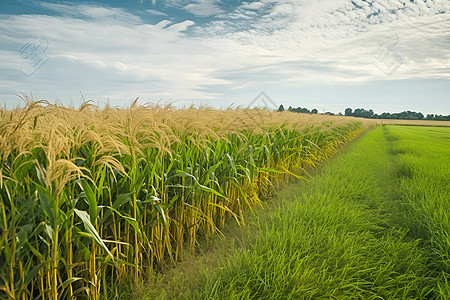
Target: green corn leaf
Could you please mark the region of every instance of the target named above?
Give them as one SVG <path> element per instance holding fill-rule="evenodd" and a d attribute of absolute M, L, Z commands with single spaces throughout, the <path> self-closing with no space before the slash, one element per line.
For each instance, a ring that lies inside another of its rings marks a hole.
<path fill-rule="evenodd" d="M 10 261 L 12 252 L 8 242 L 7 235 L 8 234 L 4 233 L 1 240 L 0 241 L 0 249 L 1 249 L 3 254 L 4 254 L 7 261 Z"/>
<path fill-rule="evenodd" d="M 35 277 L 39 270 L 46 265 L 49 261 L 50 260 L 43 262 L 39 264 L 29 271 L 27 273 L 24 278 L 24 285 L 28 285 Z"/>
<path fill-rule="evenodd" d="M 163 207 L 159 203 L 155 203 L 154 205 L 156 209 L 157 209 L 161 216 L 163 220 L 163 223 L 166 227 L 167 223 L 167 222 Z"/>
<path fill-rule="evenodd" d="M 33 254 L 41 260 L 44 260 L 44 255 L 43 255 L 34 247 L 28 242 L 30 241 L 26 241 L 26 243 L 29 248 Z"/>
<path fill-rule="evenodd" d="M 281 174 L 285 173 L 285 171 L 281 171 L 273 168 L 259 168 L 259 171 L 264 171 L 268 172 L 281 173 Z"/>
<path fill-rule="evenodd" d="M 118 211 L 115 209 L 111 207 L 106 207 L 113 211 L 129 223 L 136 231 L 141 238 L 142 238 L 142 236 L 141 232 L 139 228 L 138 221 L 137 223 L 136 219 L 126 216 L 122 214 Z"/>
<path fill-rule="evenodd" d="M 14 174 L 14 178 L 18 180 L 20 182 L 22 182 L 24 178 L 28 175 L 29 170 L 34 166 L 35 160 L 29 160 L 22 163 L 22 164 L 16 167 L 15 166 Z"/>
<path fill-rule="evenodd" d="M 94 192 L 87 181 L 85 179 L 81 179 L 79 182 L 83 191 L 84 191 L 86 197 L 87 203 L 89 206 L 89 210 L 90 222 L 94 225 L 97 217 L 97 202 L 96 197 Z"/>
<path fill-rule="evenodd" d="M 140 172 L 139 176 L 133 184 L 135 192 L 139 192 L 142 187 L 147 175 L 146 172 Z"/>
<path fill-rule="evenodd" d="M 148 196 L 147 199 L 142 202 L 143 203 L 153 203 L 161 201 L 162 200 L 156 197 L 157 196 L 150 195 L 152 196 Z"/>
<path fill-rule="evenodd" d="M 48 224 L 44 224 L 44 230 L 47 234 L 52 242 L 53 242 L 54 231 L 52 227 L 49 225 Z"/>
<path fill-rule="evenodd" d="M 36 186 L 42 209 L 49 219 L 50 223 L 54 229 L 55 227 L 56 229 L 56 211 L 52 201 L 51 196 L 44 188 L 38 185 L 36 185 Z"/>
<path fill-rule="evenodd" d="M 124 204 L 132 200 L 132 193 L 124 193 L 126 194 L 122 194 L 118 195 L 116 201 L 113 202 L 112 206 L 114 209 L 118 209 Z"/>
<path fill-rule="evenodd" d="M 225 198 L 227 198 L 226 197 L 217 191 L 211 188 L 201 185 L 198 181 L 196 177 L 190 174 L 183 172 L 177 171 L 177 174 L 174 175 L 174 177 L 185 177 L 192 178 L 199 187 L 203 190 L 207 192 L 210 192 L 220 197 Z"/>
<path fill-rule="evenodd" d="M 124 193 L 126 194 L 121 194 L 116 197 L 112 204 L 112 208 L 113 208 L 117 210 L 124 204 L 132 200 L 132 193 Z M 111 210 L 106 210 L 104 213 L 101 223 L 105 222 L 111 215 Z"/>
<path fill-rule="evenodd" d="M 117 258 L 115 260 L 116 263 L 129 266 L 134 267 L 135 267 L 135 265 L 124 260 Z"/>
<path fill-rule="evenodd" d="M 84 280 L 83 278 L 77 277 L 73 277 L 69 278 L 65 281 L 64 282 L 62 285 L 63 288 L 65 288 L 70 284 L 79 280 Z"/>
<path fill-rule="evenodd" d="M 98 245 L 105 250 L 112 260 L 114 260 L 114 257 L 106 246 L 93 225 L 90 220 L 89 215 L 87 212 L 78 210 L 79 209 L 74 209 L 75 212 L 82 221 L 84 225 L 87 232 L 92 235 L 93 238 Z"/>
<path fill-rule="evenodd" d="M 101 169 L 101 173 L 99 181 L 97 188 L 97 195 L 101 196 L 103 192 L 103 189 L 104 181 L 106 177 L 106 167 L 104 164 Z"/>
<path fill-rule="evenodd" d="M 35 166 L 36 173 L 39 183 L 39 184 L 44 185 L 45 183 L 45 182 L 43 178 L 43 174 L 42 176 L 41 169 L 37 166 Z"/>
<path fill-rule="evenodd" d="M 18 232 L 16 236 L 17 242 L 16 246 L 16 250 L 17 254 L 19 252 L 21 247 L 25 244 L 28 239 L 28 237 L 31 232 L 33 228 L 33 225 L 31 224 L 27 224 L 25 225 L 20 227 Z"/>

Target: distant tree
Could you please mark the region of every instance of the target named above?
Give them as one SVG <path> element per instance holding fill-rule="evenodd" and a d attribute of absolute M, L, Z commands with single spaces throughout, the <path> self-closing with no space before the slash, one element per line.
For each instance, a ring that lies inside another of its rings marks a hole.
<path fill-rule="evenodd" d="M 310 112 L 307 108 L 303 108 L 299 107 L 297 108 L 297 112 L 302 113 L 310 113 Z"/>
<path fill-rule="evenodd" d="M 395 115 L 395 118 L 402 119 L 415 120 L 419 120 L 424 119 L 424 115 L 423 114 L 419 112 L 409 111 L 405 111 L 398 113 L 392 115 Z"/>
<path fill-rule="evenodd" d="M 308 114 L 312 112 L 309 109 L 300 107 L 292 108 L 291 105 L 288 109 L 288 111 L 290 111 L 298 113 L 306 113 Z"/>
<path fill-rule="evenodd" d="M 384 112 L 379 115 L 375 114 L 372 109 L 367 110 L 363 108 L 357 108 L 352 112 L 352 108 L 345 108 L 345 116 L 353 116 L 366 118 L 383 119 L 396 119 L 417 120 L 421 120 L 425 119 L 430 120 L 437 120 L 450 121 L 450 114 L 449 116 L 434 114 L 429 114 L 425 117 L 421 112 L 407 111 L 403 111 L 398 113 L 394 113 Z"/>
<path fill-rule="evenodd" d="M 314 109 L 311 110 L 311 113 L 314 114 L 318 114 L 318 110 L 314 108 Z"/>
<path fill-rule="evenodd" d="M 379 117 L 379 118 L 384 119 L 391 119 L 392 117 L 392 115 L 388 112 L 383 112 Z"/>
<path fill-rule="evenodd" d="M 363 108 L 356 108 L 352 115 L 356 117 L 371 118 L 374 114 L 373 109 L 367 110 Z"/>
<path fill-rule="evenodd" d="M 435 114 L 437 115 L 427 115 L 427 119 L 433 120 L 444 121 L 450 121 L 450 115 L 446 116 L 445 115 L 441 115 Z"/>
<path fill-rule="evenodd" d="M 281 111 L 285 111 L 284 106 L 281 104 L 278 109 L 278 111 L 283 112 Z"/>

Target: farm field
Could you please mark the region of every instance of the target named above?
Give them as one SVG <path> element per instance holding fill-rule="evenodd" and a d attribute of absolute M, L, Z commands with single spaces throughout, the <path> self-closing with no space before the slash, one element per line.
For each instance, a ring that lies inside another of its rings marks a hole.
<path fill-rule="evenodd" d="M 411 120 L 391 119 L 378 119 L 379 124 L 388 125 L 402 125 L 419 126 L 423 126 L 442 127 L 450 127 L 450 121 L 445 121 L 425 120 Z"/>
<path fill-rule="evenodd" d="M 139 299 L 426 299 L 450 299 L 450 183 L 450 127 L 381 126 L 371 130 L 359 139 L 347 146 L 335 157 L 313 172 L 309 180 L 289 184 L 281 188 L 267 207 L 249 217 L 247 226 L 228 233 L 227 237 L 219 239 L 213 248 L 191 262 L 180 266 L 148 285 Z"/>
<path fill-rule="evenodd" d="M 75 0 L 0 1 L 0 300 L 101 300 L 342 299 L 384 300 L 399 299 L 450 299 L 450 0 L 409 1 L 339 0 L 302 1 L 260 0 L 242 1 L 196 0 L 137 1 Z"/>
<path fill-rule="evenodd" d="M 0 299 L 95 299 L 124 298 L 123 286 L 130 290 L 155 276 L 163 268 L 183 260 L 185 250 L 195 251 L 199 240 L 220 233 L 227 219 L 242 225 L 246 224 L 243 211 L 261 206 L 262 201 L 269 198 L 275 186 L 289 178 L 303 178 L 306 169 L 329 157 L 343 144 L 374 125 L 373 121 L 354 118 L 298 114 L 255 109 L 217 110 L 202 108 L 177 109 L 133 103 L 128 109 L 104 108 L 85 103 L 76 109 L 53 105 L 43 101 L 28 101 L 26 107 L 13 110 L 0 109 Z"/>

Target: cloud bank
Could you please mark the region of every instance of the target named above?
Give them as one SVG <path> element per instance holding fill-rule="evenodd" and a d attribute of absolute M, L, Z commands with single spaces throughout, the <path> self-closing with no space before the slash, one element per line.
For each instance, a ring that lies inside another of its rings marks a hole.
<path fill-rule="evenodd" d="M 325 85 L 356 84 L 386 80 L 450 80 L 450 1 L 444 0 L 427 1 L 385 0 L 374 1 L 352 0 L 287 1 L 267 0 L 243 2 L 230 8 L 220 1 L 165 1 L 162 9 L 149 9 L 145 13 L 164 19 L 152 25 L 143 18 L 143 12 L 97 4 L 78 4 L 41 2 L 40 5 L 48 14 L 0 14 L 0 57 L 3 63 L 0 67 L 0 101 L 9 100 L 14 93 L 32 91 L 42 97 L 78 100 L 80 92 L 91 98 L 121 102 L 138 95 L 147 99 L 168 99 L 210 101 L 222 99 L 227 95 L 248 95 L 264 88 L 276 86 L 273 90 L 284 89 L 283 95 L 293 94 L 300 86 L 321 84 Z M 27 77 L 19 70 L 23 60 L 17 52 L 24 44 L 33 40 L 36 36 L 45 36 L 49 42 L 47 52 L 49 59 L 33 76 Z M 175 21 L 164 9 L 178 9 L 188 15 L 183 21 Z"/>

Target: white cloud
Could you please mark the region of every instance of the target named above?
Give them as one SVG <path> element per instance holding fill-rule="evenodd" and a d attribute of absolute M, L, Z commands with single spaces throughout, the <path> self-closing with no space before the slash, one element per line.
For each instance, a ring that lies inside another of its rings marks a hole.
<path fill-rule="evenodd" d="M 140 22 L 140 18 L 123 10 L 119 8 L 108 8 L 95 5 L 77 4 L 69 5 L 71 4 L 62 4 L 45 2 L 41 2 L 40 5 L 45 8 L 56 12 L 62 15 L 80 18 L 90 19 L 98 21 L 105 20 L 110 20 L 123 22 L 128 23 L 135 23 Z"/>
<path fill-rule="evenodd" d="M 152 5 L 155 6 L 156 4 L 156 0 L 152 0 Z M 139 0 L 139 2 L 141 5 L 144 4 L 144 0 Z"/>
<path fill-rule="evenodd" d="M 185 10 L 194 15 L 198 17 L 209 17 L 217 15 L 222 13 L 225 11 L 221 7 L 223 1 L 215 0 L 168 0 L 163 3 L 167 7 L 172 7 Z"/>
<path fill-rule="evenodd" d="M 361 0 L 343 0 L 320 0 L 316 1 L 296 0 L 263 0 L 243 3 L 230 13 L 221 11 L 217 1 L 198 1 L 189 4 L 185 1 L 170 1 L 165 4 L 193 10 L 196 16 L 221 15 L 202 27 L 194 19 L 175 23 L 166 19 L 155 25 L 146 24 L 138 17 L 122 9 L 83 5 L 43 3 L 44 7 L 59 12 L 61 16 L 27 15 L 5 16 L 0 18 L 0 38 L 13 46 L 4 50 L 0 41 L 0 58 L 6 63 L 1 65 L 0 74 L 5 74 L 0 81 L 0 89 L 12 93 L 33 91 L 56 98 L 69 95 L 78 100 L 80 90 L 89 98 L 129 99 L 138 96 L 177 99 L 213 99 L 232 90 L 249 90 L 277 86 L 295 90 L 299 84 L 320 83 L 359 83 L 373 80 L 431 78 L 450 79 L 450 54 L 448 47 L 450 40 L 450 1 L 429 1 L 415 9 L 409 1 L 383 0 L 372 6 Z M 50 45 L 47 53 L 50 59 L 35 75 L 25 78 L 20 72 L 20 60 L 16 51 L 33 37 L 43 34 L 48 38 Z M 402 63 L 395 73 L 388 76 L 369 60 L 369 55 L 380 47 L 387 47 L 387 51 L 394 51 L 402 57 Z M 186 35 L 186 29 L 194 29 L 195 36 Z"/>
<path fill-rule="evenodd" d="M 146 12 L 152 15 L 161 16 L 169 16 L 166 13 L 156 10 L 151 9 L 147 9 Z"/>
<path fill-rule="evenodd" d="M 265 5 L 264 3 L 260 2 L 256 1 L 258 2 L 243 2 L 238 8 L 238 9 L 245 10 L 254 10 L 256 11 L 261 9 L 266 6 Z"/>
<path fill-rule="evenodd" d="M 174 24 L 168 27 L 166 27 L 166 29 L 174 32 L 180 32 L 184 31 L 195 24 L 196 23 L 190 20 L 187 20 L 182 22 Z"/>
<path fill-rule="evenodd" d="M 185 10 L 186 10 L 196 16 L 201 17 L 207 17 L 212 16 L 223 13 L 223 11 L 218 4 L 214 1 L 207 1 L 203 0 L 196 3 L 191 3 L 185 6 Z"/>
<path fill-rule="evenodd" d="M 172 23 L 171 21 L 167 20 L 163 20 L 161 21 L 155 25 L 153 26 L 155 27 L 161 29 Z"/>

